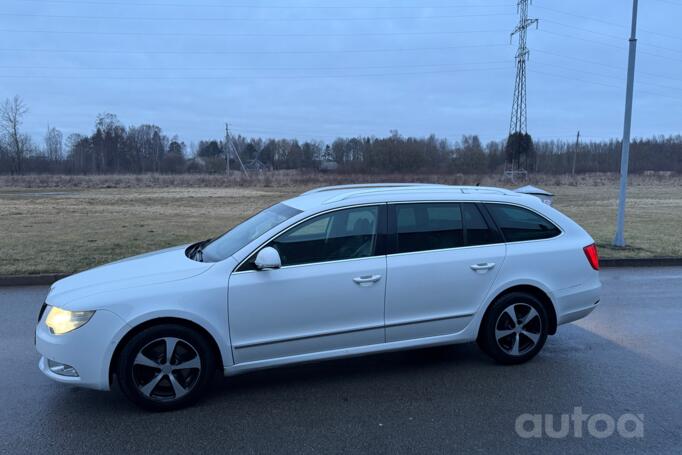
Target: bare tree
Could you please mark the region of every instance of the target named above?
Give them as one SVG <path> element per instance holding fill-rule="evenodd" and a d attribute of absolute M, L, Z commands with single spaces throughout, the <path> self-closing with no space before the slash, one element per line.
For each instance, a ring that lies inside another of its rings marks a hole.
<path fill-rule="evenodd" d="M 26 153 L 28 137 L 19 133 L 19 128 L 23 120 L 23 116 L 29 111 L 27 107 L 19 96 L 15 95 L 12 99 L 6 99 L 0 111 L 0 130 L 7 136 L 7 140 L 12 158 L 14 169 L 17 173 L 21 174 L 23 161 Z"/>
<path fill-rule="evenodd" d="M 59 161 L 62 157 L 63 151 L 63 136 L 60 130 L 53 127 L 48 127 L 47 132 L 45 136 L 45 152 L 47 159 L 53 162 Z"/>

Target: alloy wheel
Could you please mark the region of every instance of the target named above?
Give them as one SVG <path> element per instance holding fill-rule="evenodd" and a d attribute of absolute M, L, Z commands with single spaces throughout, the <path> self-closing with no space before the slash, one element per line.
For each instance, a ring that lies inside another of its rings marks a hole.
<path fill-rule="evenodd" d="M 135 357 L 132 370 L 133 382 L 141 394 L 150 399 L 160 401 L 176 400 L 188 394 L 197 384 L 202 368 L 201 359 L 196 349 L 188 342 L 182 339 L 174 337 L 164 337 L 155 339 L 142 347 Z"/>
<path fill-rule="evenodd" d="M 513 356 L 521 356 L 529 352 L 536 346 L 542 335 L 542 320 L 538 312 L 530 305 L 526 303 L 514 303 L 501 312 L 495 324 L 495 338 L 499 347 L 507 354 Z"/>

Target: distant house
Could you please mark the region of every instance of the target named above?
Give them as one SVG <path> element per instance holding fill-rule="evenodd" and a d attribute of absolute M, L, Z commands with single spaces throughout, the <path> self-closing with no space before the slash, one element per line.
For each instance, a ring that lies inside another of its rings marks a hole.
<path fill-rule="evenodd" d="M 206 161 L 203 157 L 197 156 L 189 158 L 186 162 L 186 168 L 188 172 L 194 172 L 196 173 L 205 172 L 207 166 Z"/>
<path fill-rule="evenodd" d="M 269 166 L 268 166 L 261 161 L 257 159 L 252 159 L 252 160 L 245 161 L 244 166 L 247 171 L 253 171 L 260 172 L 265 171 L 269 169 Z"/>
<path fill-rule="evenodd" d="M 319 164 L 319 170 L 322 172 L 333 172 L 337 170 L 338 170 L 338 163 L 334 161 L 321 161 Z"/>

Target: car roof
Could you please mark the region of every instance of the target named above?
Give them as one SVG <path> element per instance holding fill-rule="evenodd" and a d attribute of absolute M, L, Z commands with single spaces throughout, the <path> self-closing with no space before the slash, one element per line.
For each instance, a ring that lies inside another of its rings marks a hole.
<path fill-rule="evenodd" d="M 291 206 L 304 211 L 332 208 L 349 205 L 372 203 L 434 200 L 481 201 L 527 201 L 533 197 L 502 188 L 473 186 L 456 186 L 437 184 L 400 183 L 384 183 L 380 184 L 364 184 L 331 186 L 314 189 L 306 192 L 285 202 Z"/>

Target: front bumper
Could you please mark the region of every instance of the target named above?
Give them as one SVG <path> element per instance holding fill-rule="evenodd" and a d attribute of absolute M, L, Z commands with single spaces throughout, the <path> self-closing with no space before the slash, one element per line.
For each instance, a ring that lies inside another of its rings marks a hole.
<path fill-rule="evenodd" d="M 114 351 L 118 343 L 129 327 L 120 317 L 110 311 L 104 310 L 97 310 L 90 320 L 81 327 L 63 335 L 53 335 L 45 324 L 46 314 L 43 314 L 36 328 L 36 349 L 42 356 L 38 365 L 41 371 L 51 379 L 60 382 L 100 390 L 109 390 L 109 366 Z M 48 367 L 48 359 L 57 362 L 72 366 L 78 374 L 77 376 L 66 376 L 55 373 Z"/>

